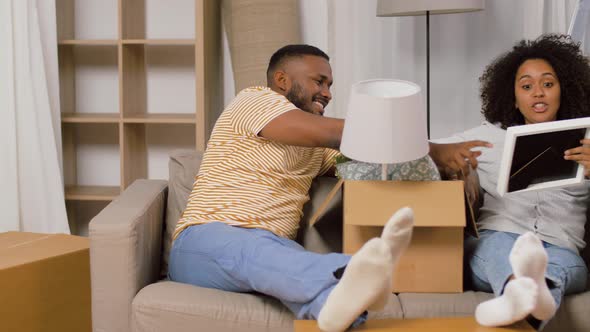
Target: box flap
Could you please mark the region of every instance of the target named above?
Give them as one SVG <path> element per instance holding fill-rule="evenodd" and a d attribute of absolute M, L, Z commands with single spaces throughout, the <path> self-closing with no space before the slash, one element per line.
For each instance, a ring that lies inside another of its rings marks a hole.
<path fill-rule="evenodd" d="M 416 227 L 466 227 L 463 181 L 361 181 L 347 180 L 344 184 L 344 223 L 352 225 L 377 226 L 383 226 L 394 212 L 403 207 L 408 206 L 414 209 Z"/>
<path fill-rule="evenodd" d="M 31 263 L 32 262 L 83 250 L 88 250 L 89 246 L 89 239 L 82 237 L 63 234 L 44 234 L 20 232 L 9 232 L 0 234 L 0 269 Z"/>
<path fill-rule="evenodd" d="M 327 195 L 325 200 L 323 201 L 319 207 L 314 213 L 312 217 L 310 218 L 309 225 L 312 226 L 322 217 L 325 212 L 326 209 L 335 196 L 338 192 L 342 186 L 344 182 L 344 180 L 340 179 Z"/>

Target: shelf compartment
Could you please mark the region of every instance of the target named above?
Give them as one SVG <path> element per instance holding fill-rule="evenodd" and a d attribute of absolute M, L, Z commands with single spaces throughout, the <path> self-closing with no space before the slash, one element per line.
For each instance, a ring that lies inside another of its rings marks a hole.
<path fill-rule="evenodd" d="M 61 111 L 67 113 L 111 113 L 119 110 L 119 91 L 118 54 L 117 47 L 109 45 L 60 45 L 58 49 Z"/>
<path fill-rule="evenodd" d="M 194 113 L 190 114 L 178 113 L 160 114 L 150 113 L 148 114 L 136 114 L 127 116 L 122 119 L 123 123 L 133 123 L 156 124 L 195 124 L 196 118 Z"/>
<path fill-rule="evenodd" d="M 66 200 L 66 208 L 70 230 L 73 235 L 84 236 L 88 236 L 89 222 L 102 210 L 110 203 L 110 200 L 79 200 Z"/>
<path fill-rule="evenodd" d="M 105 0 L 97 1 L 75 0 L 56 0 L 56 20 L 58 24 L 57 35 L 59 41 L 66 40 L 110 40 L 118 38 L 118 0 Z"/>
<path fill-rule="evenodd" d="M 172 113 L 195 114 L 196 106 L 196 98 L 195 94 L 196 88 L 195 54 L 195 47 L 184 45 L 167 46 L 159 45 L 147 45 L 144 47 L 146 68 L 145 69 L 146 91 L 146 113 Z"/>
<path fill-rule="evenodd" d="M 70 185 L 65 187 L 65 196 L 66 200 L 75 201 L 111 201 L 115 198 L 120 195 L 120 186 L 90 186 Z"/>
<path fill-rule="evenodd" d="M 165 121 L 172 123 L 191 123 L 196 122 L 188 117 L 177 117 L 176 114 L 190 114 L 194 116 L 196 108 L 196 95 L 195 47 L 191 45 L 171 45 L 122 44 L 122 65 L 121 69 L 123 118 L 139 118 L 138 122 L 133 120 L 127 122 L 148 123 L 157 123 L 156 118 L 146 118 L 145 114 L 171 114 L 171 118 Z"/>
<path fill-rule="evenodd" d="M 122 2 L 122 39 L 195 39 L 195 25 L 196 3 L 202 0 L 175 0 L 173 6 L 168 4 L 168 2 L 159 0 L 126 0 Z M 171 25 L 169 22 L 175 22 Z"/>
<path fill-rule="evenodd" d="M 67 123 L 62 123 L 63 167 L 64 183 L 66 187 L 71 186 L 95 186 L 120 187 L 121 183 L 120 176 L 120 154 L 119 123 Z"/>
<path fill-rule="evenodd" d="M 178 149 L 196 151 L 195 126 L 192 124 L 147 124 L 146 126 L 147 160 L 147 179 L 169 179 L 169 164 L 171 152 Z"/>
<path fill-rule="evenodd" d="M 120 119 L 119 113 L 62 113 L 61 115 L 62 123 L 119 123 Z"/>
<path fill-rule="evenodd" d="M 121 147 L 121 171 L 122 187 L 126 188 L 138 179 L 143 179 L 147 178 L 147 157 L 146 134 L 146 127 L 144 124 L 132 123 L 126 123 L 121 126 L 121 130 L 120 134 L 122 138 Z"/>

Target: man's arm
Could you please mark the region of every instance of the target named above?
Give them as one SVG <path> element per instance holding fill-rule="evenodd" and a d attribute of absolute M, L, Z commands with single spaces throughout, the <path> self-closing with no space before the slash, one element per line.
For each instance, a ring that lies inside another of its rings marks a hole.
<path fill-rule="evenodd" d="M 298 109 L 294 109 L 278 116 L 272 120 L 260 131 L 259 135 L 270 140 L 289 145 L 309 147 L 323 147 L 339 149 L 344 124 L 344 120 L 335 118 L 325 117 L 309 113 Z"/>

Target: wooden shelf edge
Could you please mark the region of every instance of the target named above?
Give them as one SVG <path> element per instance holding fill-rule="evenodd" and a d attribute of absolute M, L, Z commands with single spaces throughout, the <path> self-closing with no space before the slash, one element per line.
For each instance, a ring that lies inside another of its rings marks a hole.
<path fill-rule="evenodd" d="M 134 123 L 157 124 L 196 124 L 196 118 L 195 114 L 189 113 L 191 114 L 174 113 L 166 114 L 155 114 L 151 114 L 129 115 L 124 115 L 122 119 L 123 123 Z"/>
<path fill-rule="evenodd" d="M 115 198 L 120 194 L 120 186 L 80 186 L 76 185 L 74 186 L 65 186 L 65 199 L 71 201 L 111 201 Z"/>
<path fill-rule="evenodd" d="M 62 123 L 117 123 L 120 121 L 120 117 L 118 113 L 83 113 L 65 112 L 61 114 L 61 119 Z"/>
<path fill-rule="evenodd" d="M 59 40 L 58 45 L 78 45 L 99 46 L 117 46 L 118 44 L 118 40 L 104 39 L 67 39 L 63 40 Z"/>
<path fill-rule="evenodd" d="M 192 46 L 196 44 L 196 39 L 123 39 L 121 44 L 128 45 L 171 45 L 178 46 L 187 45 Z"/>

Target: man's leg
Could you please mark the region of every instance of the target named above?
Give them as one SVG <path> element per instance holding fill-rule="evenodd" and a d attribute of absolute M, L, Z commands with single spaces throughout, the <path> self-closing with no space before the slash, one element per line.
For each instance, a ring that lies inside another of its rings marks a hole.
<path fill-rule="evenodd" d="M 348 263 L 350 257 L 342 254 L 318 254 L 306 251 L 294 241 L 278 237 L 270 232 L 257 229 L 248 229 L 230 226 L 223 223 L 211 223 L 190 227 L 183 231 L 175 241 L 171 252 L 169 275 L 172 280 L 204 287 L 236 292 L 260 292 L 288 302 L 305 303 L 313 299 L 323 290 L 337 283 L 338 279 L 333 275 L 334 271 Z"/>
<path fill-rule="evenodd" d="M 413 220 L 409 220 L 407 211 L 390 220 L 384 231 L 383 236 L 362 249 L 351 259 L 348 255 L 336 254 L 321 255 L 306 251 L 293 241 L 278 237 L 267 231 L 238 228 L 219 223 L 214 223 L 191 227 L 181 233 L 174 243 L 170 259 L 170 278 L 176 281 L 188 283 L 200 286 L 238 292 L 257 291 L 277 298 L 285 304 L 300 318 L 314 319 L 318 317 L 320 312 L 332 291 L 339 288 L 324 315 L 331 324 L 339 324 L 336 330 L 343 330 L 351 324 L 362 319 L 362 312 L 377 302 L 384 303 L 383 299 L 390 294 L 391 277 L 394 261 L 409 242 Z M 346 300 L 343 308 L 348 314 L 339 313 L 331 315 L 338 306 L 339 300 Z M 340 282 L 333 272 L 348 264 Z M 366 268 L 377 273 L 366 273 Z M 357 289 L 348 295 L 347 290 Z"/>

